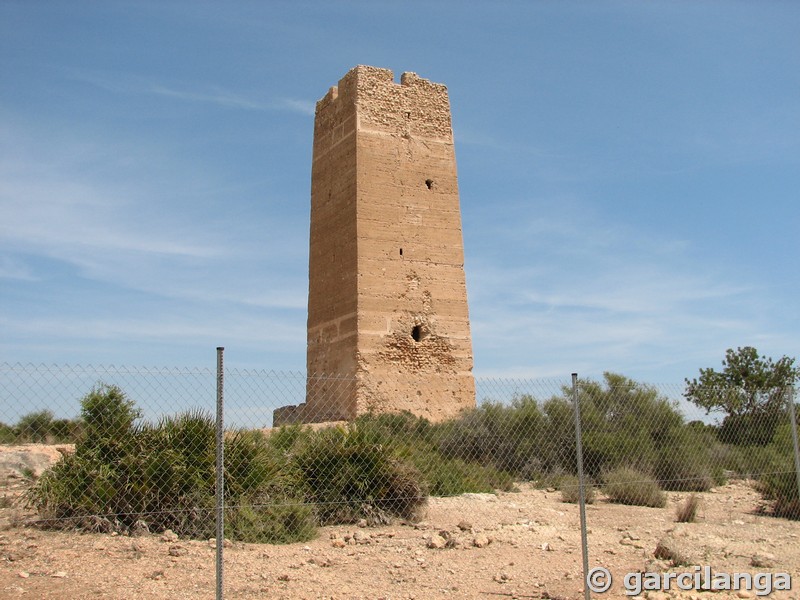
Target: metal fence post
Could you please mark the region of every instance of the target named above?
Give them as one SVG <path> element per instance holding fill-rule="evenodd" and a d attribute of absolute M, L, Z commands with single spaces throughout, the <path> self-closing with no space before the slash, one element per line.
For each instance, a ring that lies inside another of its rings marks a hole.
<path fill-rule="evenodd" d="M 788 389 L 788 394 L 789 412 L 790 418 L 794 452 L 795 471 L 798 494 L 798 498 L 800 498 L 800 448 L 798 444 L 798 440 L 797 421 L 795 412 L 794 387 L 790 386 Z"/>
<path fill-rule="evenodd" d="M 572 387 L 575 418 L 576 451 L 577 455 L 577 464 L 579 484 L 579 500 L 583 569 L 584 597 L 588 600 L 591 598 L 588 579 L 589 573 L 588 550 L 585 499 L 585 484 L 583 470 L 582 443 L 582 439 L 577 380 L 578 376 L 577 373 L 572 373 Z"/>
<path fill-rule="evenodd" d="M 216 405 L 216 600 L 223 600 L 223 583 L 224 579 L 223 566 L 224 540 L 224 365 L 223 361 L 224 347 L 217 347 L 217 382 Z"/>

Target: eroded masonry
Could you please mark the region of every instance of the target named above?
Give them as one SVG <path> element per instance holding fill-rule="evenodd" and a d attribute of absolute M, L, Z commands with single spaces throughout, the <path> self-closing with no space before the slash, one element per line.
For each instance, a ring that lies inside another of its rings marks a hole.
<path fill-rule="evenodd" d="M 347 73 L 316 105 L 312 174 L 306 403 L 276 410 L 274 423 L 349 420 L 365 412 L 407 411 L 439 422 L 475 405 L 472 350 L 466 291 L 460 208 L 448 88 L 405 72 L 397 84 L 390 70 L 359 65 Z"/>

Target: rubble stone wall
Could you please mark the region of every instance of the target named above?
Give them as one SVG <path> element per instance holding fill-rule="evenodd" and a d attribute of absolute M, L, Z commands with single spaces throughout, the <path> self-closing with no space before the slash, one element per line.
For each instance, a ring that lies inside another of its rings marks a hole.
<path fill-rule="evenodd" d="M 359 66 L 348 72 L 316 105 L 312 175 L 307 370 L 315 385 L 308 384 L 306 403 L 281 413 L 290 421 L 349 420 L 362 413 L 406 410 L 436 421 L 451 417 L 475 404 L 472 351 L 466 289 L 458 184 L 447 87 L 404 72 L 398 85 L 390 70 Z M 319 374 L 351 378 L 355 384 L 326 391 L 319 383 Z"/>

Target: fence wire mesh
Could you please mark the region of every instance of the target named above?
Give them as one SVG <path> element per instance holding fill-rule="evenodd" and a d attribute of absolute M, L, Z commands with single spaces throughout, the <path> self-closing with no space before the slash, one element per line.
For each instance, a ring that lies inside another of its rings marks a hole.
<path fill-rule="evenodd" d="M 733 480 L 746 480 L 760 492 L 766 511 L 783 517 L 800 517 L 790 405 L 794 400 L 792 389 L 768 390 L 770 410 L 740 415 L 707 415 L 685 400 L 685 386 L 651 386 L 610 374 L 601 381 L 578 379 L 576 391 L 569 380 L 476 379 L 477 406 L 448 421 L 432 422 L 409 413 L 363 414 L 348 422 L 272 426 L 276 409 L 301 404 L 312 396 L 338 402 L 338 394 L 350 394 L 359 381 L 341 377 L 308 377 L 303 373 L 226 368 L 225 373 L 225 533 L 229 539 L 254 543 L 291 543 L 314 539 L 320 526 L 348 524 L 379 525 L 394 522 L 413 523 L 423 519 L 429 498 L 516 490 L 521 485 L 558 492 L 564 503 L 577 503 L 582 485 L 587 503 L 615 503 L 656 508 L 666 507 L 669 492 L 702 494 Z M 215 374 L 213 370 L 5 364 L 0 364 L 0 439 L 2 446 L 2 507 L 7 523 L 128 535 L 146 530 L 192 540 L 215 537 Z M 573 392 L 577 391 L 585 481 L 578 480 Z M 42 451 L 37 459 L 37 445 L 55 446 L 57 453 Z M 686 503 L 684 519 L 693 519 L 691 504 Z M 716 394 L 728 395 L 742 391 L 719 389 Z"/>

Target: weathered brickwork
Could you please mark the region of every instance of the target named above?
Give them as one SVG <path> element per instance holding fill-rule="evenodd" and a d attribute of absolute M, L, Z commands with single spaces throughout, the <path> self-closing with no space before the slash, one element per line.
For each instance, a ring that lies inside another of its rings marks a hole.
<path fill-rule="evenodd" d="M 275 421 L 347 420 L 367 411 L 409 411 L 433 420 L 443 420 L 475 404 L 472 351 L 467 302 L 459 199 L 449 100 L 446 87 L 405 72 L 397 85 L 390 70 L 359 66 L 348 72 L 316 105 L 312 173 L 307 370 L 310 377 L 305 405 L 276 410 Z M 328 385 L 314 375 L 334 375 L 355 381 L 352 386 Z"/>

